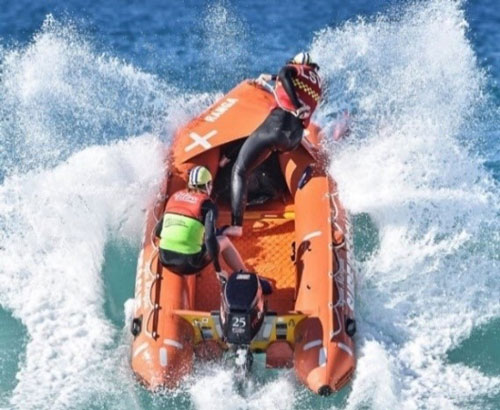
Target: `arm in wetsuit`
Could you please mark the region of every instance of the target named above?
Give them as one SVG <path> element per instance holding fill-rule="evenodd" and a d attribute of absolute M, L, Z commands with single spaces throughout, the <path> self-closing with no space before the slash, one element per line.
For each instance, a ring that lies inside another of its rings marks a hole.
<path fill-rule="evenodd" d="M 158 238 L 160 238 L 163 225 L 163 221 L 164 217 L 163 215 L 162 217 L 158 222 L 155 228 L 155 236 Z"/>
<path fill-rule="evenodd" d="M 279 81 L 283 84 L 284 89 L 290 98 L 296 109 L 298 109 L 303 106 L 298 99 L 294 87 L 293 82 L 293 78 L 297 73 L 296 68 L 289 66 L 284 66 L 279 72 L 278 77 Z"/>
<path fill-rule="evenodd" d="M 218 242 L 216 236 L 216 229 L 217 209 L 215 204 L 210 200 L 206 200 L 202 205 L 202 216 L 204 220 L 205 232 L 205 242 L 207 251 L 213 260 L 213 262 L 216 272 L 221 272 L 221 267 L 218 260 L 219 248 Z"/>
<path fill-rule="evenodd" d="M 278 75 L 265 74 L 261 74 L 256 81 L 258 83 L 261 81 L 266 82 L 279 80 L 282 83 L 285 90 L 294 105 L 297 110 L 303 106 L 298 99 L 295 90 L 293 83 L 293 77 L 297 74 L 297 70 L 293 66 L 286 65 L 279 71 Z"/>

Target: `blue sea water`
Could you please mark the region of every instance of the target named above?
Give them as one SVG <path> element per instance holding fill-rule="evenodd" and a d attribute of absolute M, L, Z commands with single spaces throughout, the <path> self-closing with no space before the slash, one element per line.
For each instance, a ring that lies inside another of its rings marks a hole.
<path fill-rule="evenodd" d="M 363 1 L 161 1 L 3 0 L 0 12 L 0 337 L 0 408 L 9 409 L 268 409 L 453 409 L 500 409 L 500 142 L 500 9 L 495 0 Z M 353 215 L 357 266 L 357 368 L 353 381 L 341 392 L 326 399 L 314 396 L 298 384 L 291 372 L 266 372 L 257 360 L 257 372 L 243 391 L 233 384 L 231 371 L 215 367 L 200 368 L 179 391 L 154 396 L 136 384 L 128 364 L 130 338 L 128 325 L 144 211 L 155 195 L 163 172 L 162 156 L 174 130 L 244 78 L 276 71 L 287 58 L 306 48 L 320 64 L 327 90 L 316 119 L 328 132 L 337 114 L 348 107 L 354 116 L 350 139 L 330 144 L 331 172 L 338 182 L 343 202 Z"/>

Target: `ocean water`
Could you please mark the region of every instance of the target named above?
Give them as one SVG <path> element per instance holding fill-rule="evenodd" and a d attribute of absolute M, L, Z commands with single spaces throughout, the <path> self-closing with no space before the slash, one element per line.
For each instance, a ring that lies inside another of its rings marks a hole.
<path fill-rule="evenodd" d="M 495 1 L 289 1 L 130 1 L 48 0 L 42 2 L 3 0 L 0 17 L 0 409 L 500 409 L 500 105 L 500 10 Z M 318 60 L 327 90 L 315 120 L 329 133 L 336 116 L 348 107 L 352 114 L 352 133 L 346 141 L 329 143 L 330 171 L 338 181 L 342 200 L 353 216 L 357 277 L 357 369 L 352 382 L 340 392 L 327 398 L 316 397 L 297 383 L 291 371 L 266 371 L 259 357 L 254 375 L 243 389 L 234 385 L 231 371 L 216 366 L 200 367 L 178 391 L 152 395 L 135 382 L 129 366 L 129 321 L 144 212 L 153 199 L 162 177 L 164 153 L 175 129 L 245 78 L 276 71 L 285 60 L 304 48 Z"/>

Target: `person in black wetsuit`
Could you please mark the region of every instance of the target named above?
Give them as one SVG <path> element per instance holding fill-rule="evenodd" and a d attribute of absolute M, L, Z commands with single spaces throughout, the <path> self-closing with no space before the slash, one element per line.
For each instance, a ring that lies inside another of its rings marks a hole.
<path fill-rule="evenodd" d="M 227 235 L 242 236 L 243 215 L 246 206 L 247 182 L 249 174 L 269 157 L 273 151 L 286 152 L 296 149 L 300 144 L 304 129 L 308 126 L 311 116 L 318 104 L 321 94 L 321 82 L 318 72 L 319 68 L 311 59 L 308 53 L 303 52 L 298 54 L 279 71 L 278 75 L 262 74 L 253 83 L 269 88 L 268 81 L 277 81 L 273 90 L 276 102 L 275 107 L 261 125 L 246 140 L 240 150 L 232 170 L 231 181 L 231 196 L 232 226 L 225 231 Z"/>

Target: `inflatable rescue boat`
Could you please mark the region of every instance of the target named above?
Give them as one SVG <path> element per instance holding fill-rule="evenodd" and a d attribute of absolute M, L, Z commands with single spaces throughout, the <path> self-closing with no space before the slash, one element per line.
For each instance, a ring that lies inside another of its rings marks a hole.
<path fill-rule="evenodd" d="M 353 337 L 355 332 L 354 307 L 355 276 L 351 253 L 352 248 L 349 218 L 339 199 L 336 183 L 325 170 L 326 161 L 321 149 L 322 131 L 312 122 L 305 131 L 301 146 L 291 153 L 275 153 L 251 175 L 242 238 L 231 238 L 249 269 L 272 282 L 273 293 L 264 296 L 254 273 L 233 274 L 222 289 L 211 264 L 197 275 L 180 276 L 162 266 L 158 258 L 158 239 L 155 235 L 155 227 L 163 214 L 167 200 L 175 192 L 186 187 L 188 171 L 197 164 L 209 168 L 214 178 L 213 198 L 219 207 L 218 225 L 230 224 L 229 188 L 231 164 L 221 167 L 221 158 L 238 149 L 244 140 L 263 122 L 274 106 L 274 94 L 254 84 L 243 82 L 185 126 L 179 129 L 166 156 L 166 174 L 161 190 L 154 204 L 148 211 L 142 247 L 138 261 L 135 291 L 135 307 L 131 330 L 134 338 L 131 353 L 131 366 L 138 379 L 150 389 L 175 388 L 192 369 L 194 361 L 216 358 L 232 353 L 237 356 L 234 362 L 248 370 L 253 353 L 265 353 L 267 367 L 294 367 L 298 379 L 312 391 L 324 395 L 340 389 L 351 379 L 356 363 Z M 248 332 L 248 321 L 259 321 L 257 331 Z"/>

